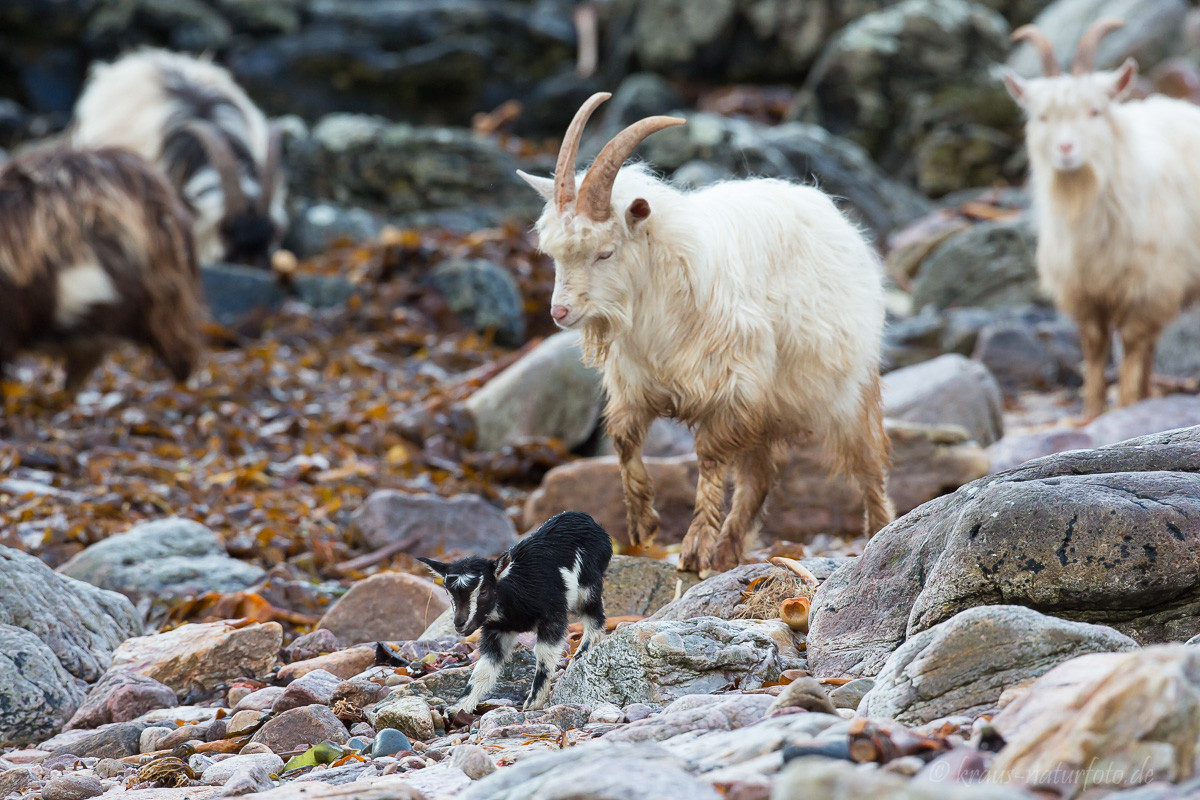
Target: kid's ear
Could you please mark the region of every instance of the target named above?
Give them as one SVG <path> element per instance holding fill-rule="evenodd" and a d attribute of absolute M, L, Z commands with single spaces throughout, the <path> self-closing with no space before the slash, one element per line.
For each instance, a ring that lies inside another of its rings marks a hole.
<path fill-rule="evenodd" d="M 516 173 L 520 177 L 538 193 L 544 200 L 549 201 L 553 199 L 554 195 L 554 180 L 549 178 L 544 178 L 531 175 L 521 170 L 517 170 Z"/>
<path fill-rule="evenodd" d="M 1025 104 L 1027 83 L 1014 72 L 1006 69 L 1003 73 L 1003 78 L 1005 86 L 1009 94 L 1023 108 Z"/>
<path fill-rule="evenodd" d="M 448 568 L 448 564 L 424 557 L 417 557 L 417 559 L 428 566 L 431 570 L 440 575 L 445 576 Z"/>
<path fill-rule="evenodd" d="M 512 565 L 512 556 L 510 552 L 505 552 L 498 557 L 494 563 L 493 573 L 494 577 L 497 581 L 505 577 Z"/>
<path fill-rule="evenodd" d="M 640 223 L 645 221 L 650 215 L 651 211 L 648 201 L 643 198 L 637 198 L 632 202 L 627 210 L 626 215 L 627 223 L 631 229 Z"/>

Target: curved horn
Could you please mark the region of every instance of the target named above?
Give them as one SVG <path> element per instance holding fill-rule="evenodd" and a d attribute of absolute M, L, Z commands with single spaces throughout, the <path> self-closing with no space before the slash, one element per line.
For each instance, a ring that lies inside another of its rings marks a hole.
<path fill-rule="evenodd" d="M 1042 61 L 1043 74 L 1048 77 L 1061 75 L 1061 67 L 1054 53 L 1053 46 L 1044 33 L 1033 25 L 1026 24 L 1011 33 L 1011 40 L 1015 42 L 1025 41 L 1031 44 L 1038 52 Z"/>
<path fill-rule="evenodd" d="M 281 132 L 278 126 L 272 123 L 269 127 L 269 135 L 265 161 L 261 168 L 259 176 L 260 191 L 257 209 L 262 216 L 269 216 L 273 197 L 280 181 L 281 161 Z"/>
<path fill-rule="evenodd" d="M 243 212 L 248 204 L 242 188 L 235 158 L 231 148 L 212 123 L 193 119 L 182 128 L 192 134 L 202 146 L 212 166 L 218 173 L 224 201 L 224 217 L 229 218 Z"/>
<path fill-rule="evenodd" d="M 611 93 L 601 92 L 592 95 L 577 111 L 564 136 L 558 157 L 554 175 L 554 196 L 557 210 L 560 214 L 573 207 L 576 196 L 575 167 L 578 150 L 584 127 L 596 108 L 611 97 Z"/>
<path fill-rule="evenodd" d="M 1101 41 L 1107 34 L 1124 26 L 1123 20 L 1108 19 L 1096 22 L 1085 31 L 1079 41 L 1072 63 L 1072 74 L 1077 75 L 1082 75 L 1093 71 L 1096 52 Z"/>
<path fill-rule="evenodd" d="M 664 116 L 654 116 L 639 121 L 628 126 L 605 145 L 586 174 L 580 188 L 578 211 L 594 221 L 604 221 L 609 217 L 613 183 L 623 163 L 640 143 L 651 134 L 669 127 L 683 124 L 687 121 L 680 118 Z"/>

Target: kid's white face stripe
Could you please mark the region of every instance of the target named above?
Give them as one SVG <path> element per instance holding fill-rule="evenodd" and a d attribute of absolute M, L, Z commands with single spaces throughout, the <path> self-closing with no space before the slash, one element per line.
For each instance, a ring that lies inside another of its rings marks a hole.
<path fill-rule="evenodd" d="M 472 592 L 469 598 L 469 611 L 467 619 L 469 623 L 475 619 L 476 614 L 478 607 L 478 600 L 480 592 L 482 588 L 482 583 L 480 583 Z"/>

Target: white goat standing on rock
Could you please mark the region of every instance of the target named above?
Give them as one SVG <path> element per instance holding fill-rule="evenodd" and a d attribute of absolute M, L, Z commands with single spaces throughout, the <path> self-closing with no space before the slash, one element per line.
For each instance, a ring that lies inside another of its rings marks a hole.
<path fill-rule="evenodd" d="M 658 416 L 674 417 L 694 427 L 700 471 L 694 517 L 683 544 L 679 568 L 698 572 L 728 570 L 739 563 L 775 478 L 774 445 L 813 434 L 827 445 L 838 467 L 856 478 L 865 492 L 867 533 L 874 533 L 894 517 L 884 486 L 889 444 L 882 422 L 879 367 L 884 311 L 881 268 L 870 246 L 827 196 L 816 189 L 768 179 L 731 181 L 686 193 L 655 179 L 645 168 L 621 166 L 643 138 L 684 120 L 653 116 L 629 126 L 608 143 L 578 183 L 574 165 L 583 128 L 594 109 L 611 95 L 599 92 L 582 106 L 566 132 L 553 180 L 518 173 L 549 202 L 536 227 L 542 250 L 555 258 L 556 274 L 551 313 L 559 327 L 580 329 L 588 358 L 602 367 L 608 431 L 619 455 L 631 542 L 648 546 L 659 530 L 651 483 L 640 452 L 649 425 Z M 722 524 L 726 472 L 732 466 L 736 477 L 730 513 Z"/>
<path fill-rule="evenodd" d="M 1049 40 L 1037 29 L 1027 25 L 1014 32 L 1013 39 L 1032 42 L 1041 55 L 1045 77 L 1026 80 L 1009 73 L 1004 76 L 1009 92 L 1027 114 L 1026 135 L 1038 232 L 1037 265 L 1040 278 L 1057 305 L 1078 323 L 1085 362 L 1084 413 L 1090 417 L 1103 413 L 1106 397 L 1105 374 L 1113 332 L 1119 332 L 1124 352 L 1118 379 L 1118 403 L 1123 406 L 1148 397 L 1157 341 L 1164 327 L 1200 293 L 1200 107 L 1158 95 L 1141 101 L 1122 102 L 1134 85 L 1138 65 L 1130 58 L 1113 72 L 1092 72 L 1095 51 L 1103 36 L 1123 24 L 1109 19 L 1092 25 L 1080 38 L 1070 75 L 1063 75 Z"/>

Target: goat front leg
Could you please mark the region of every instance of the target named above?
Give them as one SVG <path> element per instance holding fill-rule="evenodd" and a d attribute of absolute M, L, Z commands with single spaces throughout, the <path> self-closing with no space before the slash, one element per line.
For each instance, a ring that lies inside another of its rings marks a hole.
<path fill-rule="evenodd" d="M 777 471 L 771 448 L 764 444 L 737 454 L 735 465 L 735 485 L 730 512 L 723 523 L 710 559 L 703 565 L 705 569 L 718 572 L 732 569 L 740 563 L 745 551 L 747 543 L 756 533 L 766 499 L 774 483 Z"/>
<path fill-rule="evenodd" d="M 632 409 L 609 409 L 608 432 L 618 454 L 624 497 L 626 506 L 629 541 L 633 546 L 643 548 L 652 544 L 659 530 L 659 517 L 654 508 L 654 488 L 642 457 L 642 448 L 645 437 L 654 417 L 648 411 Z"/>
<path fill-rule="evenodd" d="M 536 669 L 529 693 L 522 709 L 524 711 L 541 709 L 545 704 L 551 690 L 551 679 L 566 645 L 567 624 L 565 617 L 560 620 L 546 621 L 539 625 L 537 631 L 537 641 L 535 645 Z"/>
<path fill-rule="evenodd" d="M 1134 403 L 1149 396 L 1150 382 L 1152 374 L 1155 348 L 1160 329 L 1141 322 L 1133 322 L 1122 325 L 1120 332 L 1123 350 L 1123 355 L 1118 374 L 1118 404 L 1123 407 Z"/>
<path fill-rule="evenodd" d="M 1084 359 L 1083 414 L 1088 419 L 1098 416 L 1105 410 L 1107 389 L 1105 374 L 1110 352 L 1111 336 L 1106 319 L 1097 315 L 1077 316 Z"/>
<path fill-rule="evenodd" d="M 713 559 L 713 552 L 721 526 L 727 468 L 723 453 L 711 444 L 710 440 L 701 430 L 697 436 L 697 451 L 699 474 L 693 518 L 681 547 L 679 570 L 698 573 L 706 569 Z"/>
<path fill-rule="evenodd" d="M 448 716 L 452 716 L 462 710 L 471 714 L 492 689 L 499 677 L 502 669 L 509 659 L 516 640 L 516 634 L 485 629 L 481 634 L 480 647 L 480 658 L 471 674 L 468 693 L 457 703 L 447 709 Z"/>

